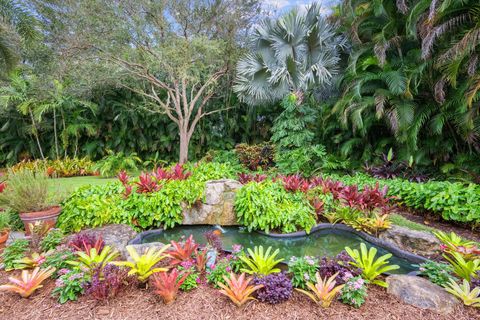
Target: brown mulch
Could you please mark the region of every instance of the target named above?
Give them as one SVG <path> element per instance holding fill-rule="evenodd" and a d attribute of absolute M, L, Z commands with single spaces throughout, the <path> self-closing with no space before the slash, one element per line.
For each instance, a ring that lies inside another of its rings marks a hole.
<path fill-rule="evenodd" d="M 216 290 L 209 287 L 198 288 L 188 293 L 180 293 L 178 298 L 172 305 L 164 305 L 158 297 L 149 289 L 129 288 L 107 303 L 101 303 L 84 296 L 80 297 L 79 301 L 71 302 L 61 305 L 50 295 L 55 283 L 51 279 L 45 286 L 28 299 L 23 299 L 16 295 L 10 293 L 0 292 L 0 319 L 26 319 L 30 320 L 59 319 L 164 319 L 179 319 L 183 320 L 198 319 L 246 319 L 251 320 L 274 319 L 357 319 L 408 320 L 412 319 L 433 320 L 445 319 L 466 320 L 480 319 L 480 310 L 459 306 L 455 312 L 447 316 L 441 316 L 435 313 L 404 304 L 386 293 L 385 289 L 374 286 L 369 286 L 369 294 L 366 302 L 359 310 L 336 301 L 327 309 L 322 309 L 300 293 L 295 292 L 291 300 L 278 305 L 271 305 L 254 301 L 238 308 Z M 0 283 L 5 283 L 7 274 L 0 271 Z"/>
<path fill-rule="evenodd" d="M 456 225 L 446 221 L 441 220 L 438 215 L 434 215 L 426 213 L 424 214 L 417 212 L 412 212 L 407 210 L 404 208 L 397 213 L 408 219 L 417 223 L 421 224 L 437 229 L 441 230 L 445 232 L 454 232 L 464 238 L 472 240 L 480 243 L 480 229 L 472 230 L 472 229 L 462 225 Z"/>

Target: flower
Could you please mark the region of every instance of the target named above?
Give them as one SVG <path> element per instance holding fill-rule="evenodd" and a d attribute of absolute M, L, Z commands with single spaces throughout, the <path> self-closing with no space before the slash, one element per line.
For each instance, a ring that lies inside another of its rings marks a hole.
<path fill-rule="evenodd" d="M 309 279 L 310 281 L 310 277 L 308 273 L 304 273 L 304 279 L 308 281 Z"/>
<path fill-rule="evenodd" d="M 241 250 L 242 252 L 243 246 L 238 244 L 234 244 L 232 247 L 232 252 L 235 253 L 239 253 Z"/>
<path fill-rule="evenodd" d="M 55 281 L 55 286 L 58 287 L 62 287 L 64 286 L 64 282 L 63 279 L 60 278 Z"/>
<path fill-rule="evenodd" d="M 70 272 L 70 270 L 65 268 L 63 268 L 59 270 L 58 273 L 60 275 L 64 275 Z"/>

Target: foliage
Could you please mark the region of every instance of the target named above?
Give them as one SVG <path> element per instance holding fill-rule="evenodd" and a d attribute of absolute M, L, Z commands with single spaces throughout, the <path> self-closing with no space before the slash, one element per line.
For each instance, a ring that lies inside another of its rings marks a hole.
<path fill-rule="evenodd" d="M 16 239 L 6 247 L 3 251 L 1 255 L 5 270 L 8 271 L 15 269 L 17 269 L 19 265 L 18 262 L 20 260 L 24 257 L 27 252 L 29 248 L 29 241 L 25 239 Z"/>
<path fill-rule="evenodd" d="M 88 254 L 92 248 L 95 248 L 97 252 L 101 252 L 105 246 L 105 243 L 102 237 L 96 235 L 92 233 L 86 232 L 80 232 L 71 238 L 68 245 L 72 250 L 78 251 L 82 251 Z"/>
<path fill-rule="evenodd" d="M 61 230 L 53 228 L 54 229 L 50 229 L 43 239 L 40 242 L 40 247 L 42 251 L 47 251 L 55 249 L 58 246 L 63 242 L 64 236 L 63 232 Z"/>
<path fill-rule="evenodd" d="M 63 269 L 59 271 L 60 276 L 55 283 L 55 287 L 52 292 L 52 296 L 58 296 L 58 300 L 62 305 L 68 301 L 76 301 L 79 295 L 83 294 L 85 289 L 85 285 L 88 277 L 83 271 L 77 270 L 73 270 Z"/>
<path fill-rule="evenodd" d="M 182 243 L 171 240 L 171 249 L 168 253 L 168 255 L 172 260 L 172 265 L 178 264 L 186 260 L 191 259 L 193 254 L 197 251 L 198 246 L 193 238 L 193 235 L 190 235 L 189 238 Z"/>
<path fill-rule="evenodd" d="M 109 264 L 103 267 L 99 267 L 95 270 L 86 290 L 87 294 L 95 299 L 100 301 L 107 300 L 116 296 L 128 283 L 128 272 L 125 268 L 120 268 L 111 264 Z"/>
<path fill-rule="evenodd" d="M 268 177 L 267 175 L 263 174 L 255 174 L 239 173 L 238 176 L 238 181 L 243 184 L 246 184 L 253 181 L 258 183 L 263 181 L 267 179 Z"/>
<path fill-rule="evenodd" d="M 51 252 L 42 253 L 32 252 L 30 256 L 26 256 L 21 259 L 14 261 L 15 267 L 15 269 L 29 269 L 37 267 L 39 267 L 45 262 L 46 258 Z"/>
<path fill-rule="evenodd" d="M 366 282 L 360 275 L 355 277 L 351 277 L 345 282 L 345 286 L 342 289 L 340 293 L 340 299 L 343 303 L 354 306 L 356 308 L 360 308 L 365 301 L 367 294 Z"/>
<path fill-rule="evenodd" d="M 43 171 L 47 176 L 56 178 L 63 177 L 85 176 L 94 174 L 92 168 L 94 164 L 92 161 L 87 158 L 73 158 L 65 157 L 67 158 L 51 160 L 50 159 L 44 160 L 39 159 L 33 160 L 22 160 L 10 168 L 15 172 L 24 170 L 39 171 L 39 172 Z"/>
<path fill-rule="evenodd" d="M 278 183 L 267 181 L 260 183 L 250 183 L 244 186 L 237 192 L 235 200 L 235 210 L 237 217 L 239 223 L 245 226 L 250 230 L 261 230 L 267 232 L 271 230 L 278 230 L 285 233 L 292 232 L 299 230 L 306 230 L 308 233 L 315 224 L 315 214 L 312 208 L 302 194 L 286 192 Z"/>
<path fill-rule="evenodd" d="M 167 270 L 166 268 L 154 267 L 167 256 L 163 253 L 169 249 L 170 245 L 165 245 L 160 249 L 150 248 L 143 254 L 140 256 L 132 246 L 127 246 L 127 250 L 133 262 L 127 261 L 114 262 L 115 266 L 126 267 L 130 269 L 127 275 L 136 275 L 140 282 L 146 282 L 151 275 L 155 273 L 162 272 Z"/>
<path fill-rule="evenodd" d="M 221 239 L 219 235 L 219 230 L 215 230 L 213 231 L 208 231 L 204 233 L 204 236 L 209 246 L 216 250 L 218 252 L 222 252 L 223 250 L 223 245 Z"/>
<path fill-rule="evenodd" d="M 305 10 L 299 10 L 295 9 L 276 18 L 265 19 L 259 23 L 250 35 L 251 50 L 239 60 L 237 67 L 237 76 L 234 88 L 241 98 L 250 104 L 259 105 L 266 102 L 274 102 L 280 100 L 292 91 L 305 91 L 315 86 L 324 86 L 331 82 L 333 75 L 337 73 L 340 52 L 345 44 L 344 38 L 336 35 L 334 28 L 321 14 L 321 4 L 314 3 Z"/>
<path fill-rule="evenodd" d="M 277 249 L 271 253 L 272 247 L 268 247 L 265 252 L 263 246 L 255 246 L 253 252 L 249 247 L 247 250 L 249 256 L 240 256 L 240 259 L 245 263 L 246 267 L 240 270 L 249 274 L 255 274 L 260 276 L 267 275 L 280 272 L 280 268 L 276 268 L 277 264 L 283 261 L 283 258 L 275 259 L 279 252 L 279 249 Z"/>
<path fill-rule="evenodd" d="M 155 274 L 154 279 L 152 283 L 155 289 L 155 293 L 159 295 L 163 300 L 164 304 L 169 304 L 173 302 L 176 298 L 178 291 L 188 275 L 188 273 L 180 274 L 178 270 L 174 268 L 169 272 L 165 271 Z"/>
<path fill-rule="evenodd" d="M 466 260 L 472 260 L 480 257 L 480 249 L 475 242 L 463 239 L 459 236 L 453 232 L 449 234 L 443 232 L 438 230 L 432 232 L 443 244 L 441 247 L 442 250 L 449 254 L 456 252 L 462 255 Z"/>
<path fill-rule="evenodd" d="M 344 286 L 345 285 L 340 285 L 336 286 L 336 282 L 335 279 L 338 274 L 334 274 L 329 278 L 322 279 L 318 272 L 316 275 L 316 283 L 307 282 L 307 287 L 313 292 L 305 291 L 306 290 L 296 288 L 296 290 L 306 295 L 310 298 L 316 303 L 321 305 L 322 308 L 328 308 L 334 299 Z"/>
<path fill-rule="evenodd" d="M 25 270 L 22 271 L 21 280 L 13 277 L 8 277 L 11 284 L 1 285 L 0 287 L 0 291 L 8 291 L 18 293 L 22 298 L 28 298 L 33 292 L 42 287 L 41 283 L 52 275 L 55 270 L 53 268 L 41 269 L 37 267 L 30 273 L 29 271 Z"/>
<path fill-rule="evenodd" d="M 451 274 L 453 272 L 452 267 L 448 264 L 438 262 L 429 260 L 429 261 L 423 263 L 419 265 L 418 264 L 419 274 L 427 277 L 431 282 L 441 286 L 444 286 L 453 278 Z"/>
<path fill-rule="evenodd" d="M 469 284 L 467 280 L 463 279 L 463 283 L 460 285 L 456 283 L 452 278 L 447 285 L 445 289 L 448 292 L 461 299 L 464 304 L 468 306 L 479 307 L 480 309 L 480 287 L 478 287 L 471 289 Z"/>
<path fill-rule="evenodd" d="M 11 222 L 11 213 L 8 211 L 0 211 L 0 233 L 4 231 L 9 230 Z M 1 189 L 0 191 L 1 193 Z"/>
<path fill-rule="evenodd" d="M 274 159 L 275 149 L 274 145 L 266 143 L 255 145 L 248 145 L 243 143 L 235 146 L 235 152 L 241 164 L 246 168 L 250 170 L 257 170 L 261 168 L 263 170 L 267 170 L 274 166 Z"/>
<path fill-rule="evenodd" d="M 306 176 L 311 176 L 315 172 L 324 168 L 329 165 L 326 156 L 327 156 L 324 145 L 316 145 L 299 147 L 292 150 L 283 150 L 276 155 L 276 161 L 279 171 L 284 174 L 293 174 L 300 173 Z"/>
<path fill-rule="evenodd" d="M 335 258 L 330 258 L 325 256 L 321 258 L 318 268 L 318 272 L 322 278 L 328 278 L 337 273 L 336 282 L 340 284 L 343 284 L 349 279 L 353 276 L 358 276 L 363 271 L 357 268 L 352 268 L 351 263 L 352 259 L 345 251 L 341 251 Z"/>
<path fill-rule="evenodd" d="M 470 282 L 472 277 L 476 277 L 477 271 L 480 271 L 480 259 L 468 260 L 464 259 L 464 258 L 459 252 L 454 252 L 449 255 L 443 255 L 445 259 L 449 262 L 455 275 Z"/>
<path fill-rule="evenodd" d="M 272 274 L 262 277 L 258 277 L 254 278 L 253 283 L 255 285 L 262 285 L 263 287 L 257 290 L 256 294 L 259 301 L 266 302 L 272 304 L 277 304 L 283 302 L 287 300 L 291 297 L 293 289 L 292 283 L 284 271 L 279 273 Z"/>
<path fill-rule="evenodd" d="M 48 177 L 43 173 L 37 172 L 33 172 L 29 170 L 23 170 L 15 172 L 10 170 L 8 174 L 8 184 L 4 191 L 0 193 L 0 204 L 2 207 L 9 208 L 19 213 L 40 211 L 51 207 L 54 203 L 53 195 L 49 191 Z"/>
<path fill-rule="evenodd" d="M 113 261 L 119 254 L 116 250 L 112 250 L 111 246 L 104 246 L 100 252 L 96 248 L 92 248 L 87 252 L 79 251 L 75 252 L 76 257 L 77 256 L 76 260 L 69 261 L 69 264 L 73 266 L 78 268 L 88 270 L 89 274 L 93 274 L 94 270 L 99 267 L 103 267 L 107 264 Z"/>
<path fill-rule="evenodd" d="M 253 292 L 263 287 L 261 285 L 250 285 L 250 282 L 254 279 L 247 277 L 245 277 L 245 273 L 243 273 L 237 278 L 234 273 L 230 273 L 229 277 L 223 276 L 225 283 L 217 283 L 221 289 L 219 292 L 230 298 L 233 303 L 240 307 L 248 301 L 255 299 L 251 296 Z"/>
<path fill-rule="evenodd" d="M 75 254 L 71 251 L 66 249 L 62 249 L 52 253 L 47 256 L 46 257 L 45 261 L 42 265 L 43 268 L 51 267 L 55 269 L 55 273 L 54 271 L 53 275 L 55 278 L 58 276 L 58 272 L 63 269 L 67 269 L 71 267 L 71 265 L 67 262 L 75 259 Z"/>
<path fill-rule="evenodd" d="M 186 274 L 188 275 L 180 286 L 180 290 L 187 292 L 192 290 L 198 287 L 200 279 L 200 274 L 199 272 L 195 272 L 193 268 L 192 270 L 187 270 Z"/>
<path fill-rule="evenodd" d="M 360 243 L 360 251 L 346 247 L 345 249 L 350 256 L 354 261 L 350 262 L 350 264 L 362 270 L 362 277 L 372 283 L 383 287 L 387 287 L 389 285 L 387 283 L 381 280 L 376 278 L 383 273 L 394 270 L 399 269 L 399 265 L 389 265 L 388 260 L 393 254 L 386 254 L 376 259 L 377 248 L 371 247 L 367 252 L 367 248 L 364 243 Z"/>
<path fill-rule="evenodd" d="M 96 227 L 113 223 L 121 223 L 130 225 L 136 228 L 144 228 L 161 227 L 170 228 L 183 221 L 182 205 L 191 206 L 196 202 L 201 199 L 204 193 L 204 185 L 206 181 L 233 177 L 235 173 L 230 166 L 223 164 L 202 162 L 195 166 L 190 164 L 185 165 L 185 170 L 191 171 L 192 175 L 187 180 L 162 180 L 162 187 L 159 191 L 150 193 L 131 193 L 128 197 L 124 197 L 124 187 L 119 183 L 108 183 L 104 185 L 81 187 L 71 194 L 62 204 L 62 212 L 59 217 L 57 226 L 66 232 L 77 231 L 87 227 Z"/>
<path fill-rule="evenodd" d="M 288 271 L 292 276 L 291 280 L 294 287 L 299 288 L 305 289 L 308 281 L 315 282 L 315 275 L 319 267 L 318 259 L 308 256 L 304 257 L 291 257 L 288 263 Z"/>
<path fill-rule="evenodd" d="M 231 272 L 231 268 L 228 261 L 224 259 L 219 261 L 209 270 L 207 270 L 207 276 L 206 274 L 207 282 L 211 284 L 216 288 L 220 288 L 220 284 L 226 284 L 225 279 L 224 277 L 229 276 L 227 275 Z"/>
<path fill-rule="evenodd" d="M 116 175 L 121 171 L 134 171 L 138 170 L 138 167 L 141 162 L 141 160 L 136 153 L 125 154 L 122 152 L 118 152 L 116 153 L 111 150 L 107 150 L 108 155 L 103 158 L 94 165 L 93 168 L 94 170 L 99 172 L 103 177 L 112 177 Z"/>

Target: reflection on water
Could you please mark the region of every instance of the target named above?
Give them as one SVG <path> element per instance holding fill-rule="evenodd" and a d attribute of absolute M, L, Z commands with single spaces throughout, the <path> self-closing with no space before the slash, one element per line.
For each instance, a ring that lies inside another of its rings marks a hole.
<path fill-rule="evenodd" d="M 354 248 L 359 248 L 361 242 L 365 243 L 368 247 L 373 246 L 359 237 L 351 233 L 337 230 L 324 230 L 313 233 L 305 237 L 287 238 L 275 238 L 267 236 L 254 232 L 248 232 L 242 228 L 222 226 L 220 230 L 223 232 L 221 236 L 222 242 L 225 249 L 231 250 L 233 244 L 239 244 L 247 248 L 251 248 L 261 245 L 265 247 L 271 246 L 280 250 L 279 256 L 287 260 L 292 256 L 335 256 L 347 246 Z M 168 243 L 172 240 L 178 241 L 182 236 L 187 237 L 193 235 L 196 242 L 204 244 L 206 241 L 203 234 L 208 231 L 219 230 L 219 226 L 180 226 L 175 228 L 166 230 L 158 233 L 145 236 L 143 240 L 144 243 L 153 242 L 159 242 Z M 407 273 L 416 269 L 407 260 L 394 256 L 390 259 L 390 263 L 399 265 L 401 268 L 392 272 L 399 273 Z M 377 256 L 387 253 L 384 249 L 378 248 Z"/>

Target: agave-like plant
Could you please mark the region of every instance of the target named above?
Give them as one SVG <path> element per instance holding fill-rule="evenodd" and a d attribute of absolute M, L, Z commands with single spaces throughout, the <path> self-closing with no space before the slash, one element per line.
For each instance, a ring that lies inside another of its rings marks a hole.
<path fill-rule="evenodd" d="M 118 252 L 114 250 L 109 246 L 104 246 L 102 250 L 98 253 L 96 248 L 91 248 L 88 253 L 81 251 L 74 252 L 77 256 L 77 260 L 71 261 L 67 261 L 67 263 L 73 266 L 90 270 L 93 273 L 95 269 L 99 267 L 103 267 L 107 264 L 115 259 L 119 254 Z"/>
<path fill-rule="evenodd" d="M 345 39 L 337 35 L 333 26 L 328 23 L 321 13 L 321 4 L 314 3 L 305 11 L 295 9 L 278 18 L 266 19 L 260 22 L 253 31 L 249 40 L 251 47 L 251 51 L 241 58 L 237 66 L 237 76 L 234 88 L 242 100 L 254 105 L 279 100 L 291 92 L 300 91 L 305 91 L 314 85 L 318 86 L 329 84 L 338 70 L 340 52 L 345 45 Z"/>
<path fill-rule="evenodd" d="M 218 282 L 218 287 L 222 288 L 219 292 L 230 298 L 232 302 L 239 307 L 245 303 L 250 300 L 256 300 L 251 295 L 257 290 L 263 287 L 263 285 L 249 285 L 253 278 L 246 277 L 244 272 L 237 278 L 234 273 L 230 273 L 228 277 L 224 275 L 225 284 Z"/>
<path fill-rule="evenodd" d="M 43 287 L 42 282 L 48 278 L 55 272 L 55 268 L 51 267 L 45 269 L 41 269 L 37 267 L 30 273 L 29 271 L 25 270 L 22 271 L 21 280 L 14 277 L 8 277 L 11 284 L 1 285 L 0 287 L 0 291 L 9 291 L 17 293 L 23 298 L 27 298 L 36 290 Z"/>
<path fill-rule="evenodd" d="M 474 277 L 477 272 L 480 271 L 480 259 L 470 260 L 466 260 L 460 253 L 456 252 L 452 252 L 448 255 L 444 254 L 443 257 L 449 262 L 452 267 L 454 273 L 459 277 L 468 281 L 471 281 L 471 278 Z"/>
<path fill-rule="evenodd" d="M 275 268 L 276 265 L 284 260 L 283 258 L 275 259 L 279 252 L 279 249 L 277 249 L 272 253 L 270 254 L 272 247 L 268 247 L 265 253 L 263 246 L 255 246 L 253 252 L 250 248 L 247 249 L 249 256 L 240 256 L 240 259 L 245 263 L 248 268 L 242 268 L 241 271 L 250 274 L 268 275 L 272 273 L 277 273 L 281 271 L 279 268 Z"/>
<path fill-rule="evenodd" d="M 132 246 L 127 246 L 127 250 L 129 254 L 132 261 L 121 261 L 113 262 L 114 265 L 126 267 L 130 269 L 128 275 L 136 275 L 139 281 L 146 282 L 151 275 L 158 272 L 163 272 L 169 270 L 165 268 L 155 267 L 155 265 L 166 257 L 168 256 L 163 253 L 170 248 L 170 245 L 166 245 L 159 249 L 153 248 L 149 248 L 144 254 L 140 255 L 137 252 Z"/>
<path fill-rule="evenodd" d="M 463 278 L 463 283 L 460 285 L 453 280 L 455 279 L 450 279 L 450 281 L 445 288 L 446 291 L 452 294 L 462 300 L 465 305 L 469 306 L 478 307 L 480 308 L 480 287 L 478 287 L 471 289 L 469 282 Z"/>
<path fill-rule="evenodd" d="M 377 279 L 376 278 L 383 273 L 399 269 L 399 265 L 389 265 L 388 259 L 392 257 L 392 254 L 386 254 L 376 259 L 377 249 L 372 246 L 367 252 L 367 246 L 362 242 L 360 246 L 360 251 L 346 247 L 345 249 L 350 256 L 354 260 L 349 263 L 362 270 L 362 277 L 367 280 L 374 284 L 384 287 L 388 287 L 388 284 L 384 281 Z"/>
<path fill-rule="evenodd" d="M 155 293 L 161 296 L 165 304 L 169 304 L 173 302 L 176 298 L 179 289 L 189 274 L 190 273 L 185 273 L 179 278 L 180 274 L 177 269 L 173 268 L 170 272 L 160 272 L 154 275 L 153 285 L 155 288 Z"/>
<path fill-rule="evenodd" d="M 307 286 L 312 292 L 296 288 L 296 290 L 306 295 L 312 299 L 315 303 L 319 304 L 324 308 L 328 308 L 336 296 L 344 286 L 343 284 L 336 286 L 336 282 L 335 280 L 339 273 L 338 272 L 333 275 L 329 278 L 322 279 L 318 271 L 315 276 L 316 278 L 316 284 L 307 281 Z"/>
<path fill-rule="evenodd" d="M 186 260 L 191 259 L 193 253 L 197 250 L 198 246 L 193 238 L 193 235 L 190 235 L 186 241 L 182 244 L 181 242 L 176 242 L 172 240 L 171 243 L 172 249 L 168 254 L 172 259 L 172 264 L 178 264 Z"/>

